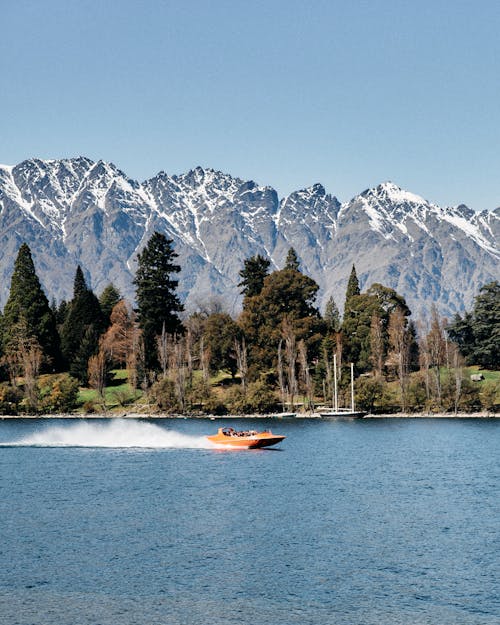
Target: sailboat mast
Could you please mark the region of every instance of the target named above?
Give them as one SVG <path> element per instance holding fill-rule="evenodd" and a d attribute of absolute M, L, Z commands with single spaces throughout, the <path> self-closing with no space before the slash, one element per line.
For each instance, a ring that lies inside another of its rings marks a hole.
<path fill-rule="evenodd" d="M 354 402 L 354 378 L 353 367 L 353 363 L 351 363 L 351 409 L 354 414 L 355 409 Z"/>
<path fill-rule="evenodd" d="M 338 410 L 338 404 L 337 383 L 337 367 L 336 354 L 334 354 L 334 405 L 334 409 L 336 413 Z"/>

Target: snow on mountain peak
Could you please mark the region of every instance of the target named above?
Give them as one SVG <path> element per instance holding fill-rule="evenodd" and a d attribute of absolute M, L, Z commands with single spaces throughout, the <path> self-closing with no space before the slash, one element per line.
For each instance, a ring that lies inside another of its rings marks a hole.
<path fill-rule="evenodd" d="M 368 194 L 378 197 L 395 204 L 429 204 L 424 198 L 403 189 L 390 181 L 388 181 L 379 185 L 374 189 L 369 189 Z"/>

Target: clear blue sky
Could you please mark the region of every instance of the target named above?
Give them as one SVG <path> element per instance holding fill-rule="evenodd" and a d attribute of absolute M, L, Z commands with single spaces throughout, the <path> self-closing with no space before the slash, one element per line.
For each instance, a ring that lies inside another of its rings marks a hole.
<path fill-rule="evenodd" d="M 142 180 L 164 170 L 174 175 L 200 164 L 275 187 L 281 196 L 319 181 L 343 201 L 387 179 L 442 205 L 465 203 L 476 210 L 500 206 L 500 4 L 497 0 L 397 1 L 195 0 L 0 0 L 0 70 L 0 163 L 14 164 L 28 157 L 55 158 L 83 155 L 113 162 L 132 177 Z"/>

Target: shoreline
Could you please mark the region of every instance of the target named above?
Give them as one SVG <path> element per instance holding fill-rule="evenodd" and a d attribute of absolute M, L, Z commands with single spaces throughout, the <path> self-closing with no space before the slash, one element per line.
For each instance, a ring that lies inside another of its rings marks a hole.
<path fill-rule="evenodd" d="M 368 414 L 361 418 L 346 417 L 328 418 L 322 418 L 318 413 L 306 414 L 299 413 L 293 417 L 282 416 L 277 414 L 216 415 L 182 415 L 157 413 L 132 413 L 106 413 L 84 414 L 79 413 L 36 415 L 0 415 L 0 421 L 7 420 L 60 420 L 64 419 L 85 420 L 133 419 L 140 420 L 180 420 L 205 420 L 240 419 L 252 419 L 295 420 L 315 420 L 319 421 L 336 420 L 344 420 L 399 419 L 500 419 L 500 413 L 489 413 L 483 412 L 454 414 L 450 413 L 402 413 Z"/>

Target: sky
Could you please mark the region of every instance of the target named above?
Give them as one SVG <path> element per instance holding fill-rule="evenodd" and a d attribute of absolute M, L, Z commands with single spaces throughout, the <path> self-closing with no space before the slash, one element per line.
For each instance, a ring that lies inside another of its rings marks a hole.
<path fill-rule="evenodd" d="M 27 158 L 67 158 L 81 155 L 113 162 L 130 177 L 142 181 L 161 171 L 176 175 L 200 165 L 275 187 L 281 196 L 319 182 L 343 202 L 387 179 L 442 206 L 464 203 L 476 210 L 500 207 L 500 4 L 497 0 L 451 1 L 363 0 L 211 0 L 0 0 L 0 163 L 13 165 Z"/>

